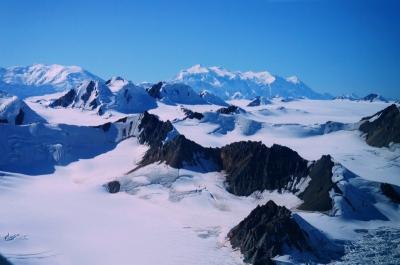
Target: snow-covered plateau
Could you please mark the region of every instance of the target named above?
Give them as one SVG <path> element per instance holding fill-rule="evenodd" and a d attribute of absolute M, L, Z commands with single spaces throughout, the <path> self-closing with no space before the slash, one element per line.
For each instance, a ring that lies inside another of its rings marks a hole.
<path fill-rule="evenodd" d="M 35 65 L 0 69 L 0 117 L 0 264 L 30 265 L 111 264 L 171 265 L 180 264 L 228 265 L 253 264 L 400 264 L 400 115 L 399 106 L 375 94 L 364 99 L 342 96 L 332 99 L 309 88 L 296 77 L 282 78 L 266 72 L 232 72 L 220 67 L 203 67 L 198 65 L 182 71 L 171 81 L 137 84 L 119 77 L 113 77 L 106 81 L 78 67 Z"/>

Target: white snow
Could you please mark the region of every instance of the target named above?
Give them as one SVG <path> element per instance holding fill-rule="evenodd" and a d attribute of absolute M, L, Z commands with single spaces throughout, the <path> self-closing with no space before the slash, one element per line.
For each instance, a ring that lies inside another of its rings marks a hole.
<path fill-rule="evenodd" d="M 315 92 L 296 77 L 290 77 L 286 79 L 272 74 L 267 71 L 244 71 L 231 71 L 221 67 L 203 67 L 198 64 L 188 69 L 180 71 L 176 76 L 173 81 L 177 83 L 184 83 L 192 87 L 195 91 L 199 92 L 203 90 L 207 90 L 219 97 L 225 100 L 230 99 L 235 99 L 234 95 L 241 95 L 241 98 L 251 99 L 257 96 L 262 96 L 269 98 L 276 96 L 298 98 L 303 98 L 322 99 L 329 98 L 329 96 Z"/>
<path fill-rule="evenodd" d="M 397 229 L 400 221 L 400 209 L 376 191 L 378 181 L 400 185 L 400 147 L 376 148 L 367 145 L 360 132 L 349 126 L 344 130 L 320 132 L 321 124 L 331 121 L 346 123 L 356 123 L 363 117 L 369 116 L 386 107 L 388 103 L 381 102 L 302 100 L 283 102 L 275 98 L 271 104 L 247 108 L 248 100 L 237 100 L 228 102 L 245 109 L 245 113 L 227 115 L 214 113 L 222 106 L 190 101 L 172 102 L 157 102 L 157 106 L 149 111 L 164 120 L 171 120 L 178 132 L 204 146 L 220 146 L 240 140 L 263 141 L 268 147 L 275 143 L 290 147 L 309 160 L 319 159 L 321 155 L 330 154 L 340 166 L 335 167 L 335 179 L 353 201 L 368 209 L 374 208 L 387 217 L 389 221 L 377 220 L 360 220 L 368 214 L 367 210 L 357 216 L 341 212 L 333 216 L 295 210 L 301 202 L 294 194 L 271 192 L 256 193 L 248 197 L 234 196 L 225 190 L 223 172 L 200 173 L 183 169 L 177 170 L 163 164 L 153 164 L 126 175 L 141 158 L 148 147 L 138 144 L 135 137 L 124 140 L 114 147 L 116 141 L 122 140 L 121 135 L 93 134 L 90 145 L 90 152 L 102 148 L 106 151 L 88 159 L 75 160 L 64 166 L 56 166 L 52 174 L 32 176 L 0 171 L 0 253 L 8 258 L 15 264 L 125 264 L 131 262 L 138 264 L 243 264 L 241 254 L 232 250 L 226 239 L 227 232 L 244 218 L 258 204 L 262 204 L 271 199 L 281 205 L 285 205 L 331 238 L 353 240 L 363 237 L 353 229 L 377 229 L 383 226 Z M 48 125 L 25 125 L 19 128 L 2 127 L 2 133 L 13 132 L 1 139 L 10 139 L 15 142 L 15 151 L 49 148 L 52 160 L 59 161 L 74 150 L 84 149 L 84 139 L 90 139 L 93 128 L 82 127 L 116 120 L 126 115 L 114 110 L 103 116 L 77 109 L 47 108 L 47 102 L 56 95 L 27 98 L 26 104 L 47 121 Z M 107 182 L 116 179 L 120 180 L 124 192 L 109 194 L 102 185 Z M 182 107 L 205 114 L 205 118 L 201 120 L 183 120 Z M 344 167 L 358 176 L 346 178 Z M 311 179 L 307 178 L 298 186 L 302 191 Z M 40 141 L 30 138 L 28 133 L 41 136 Z M 342 198 L 334 197 L 338 205 L 344 205 Z M 136 123 L 139 116 L 135 115 L 127 119 Z M 174 90 L 166 89 L 168 96 L 172 98 Z M 117 132 L 121 133 L 123 125 L 116 125 Z M 357 196 L 364 193 L 376 195 L 371 197 Z M 64 149 L 62 143 L 67 143 L 71 148 Z M 192 71 L 205 71 L 200 66 Z M 136 128 L 130 136 L 135 136 L 138 132 Z M 35 155 L 27 151 L 24 157 Z M 124 85 L 116 93 L 123 93 Z M 75 139 L 77 135 L 82 135 L 83 139 Z M 108 143 L 113 148 L 103 148 Z M 339 210 L 349 211 L 343 206 Z M 64 135 L 58 139 L 54 135 Z"/>
<path fill-rule="evenodd" d="M 269 85 L 273 83 L 274 82 L 276 78 L 273 75 L 266 71 L 257 72 L 247 71 L 248 72 L 241 73 L 240 76 L 245 79 L 252 79 L 260 83 Z"/>
<path fill-rule="evenodd" d="M 0 89 L 4 89 L 10 93 L 22 97 L 40 95 L 62 91 L 71 89 L 76 87 L 86 80 L 100 80 L 102 79 L 78 66 L 64 66 L 55 64 L 51 65 L 37 64 L 27 66 L 20 66 L 5 68 L 5 70 L 0 73 L 0 82 L 4 82 L 5 88 L 0 87 Z"/>

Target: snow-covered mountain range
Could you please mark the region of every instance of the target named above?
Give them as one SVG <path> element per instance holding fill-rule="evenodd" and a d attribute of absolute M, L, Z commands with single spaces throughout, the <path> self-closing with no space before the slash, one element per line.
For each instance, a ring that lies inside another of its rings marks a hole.
<path fill-rule="evenodd" d="M 251 99 L 257 96 L 262 96 L 270 98 L 274 97 L 295 98 L 326 99 L 331 98 L 330 95 L 318 93 L 313 90 L 304 83 L 296 76 L 285 78 L 272 74 L 266 71 L 258 72 L 246 71 L 248 72 L 235 71 L 231 71 L 221 67 L 204 67 L 200 65 L 196 65 L 185 70 L 180 71 L 175 78 L 173 82 L 181 82 L 191 86 L 198 91 L 207 90 L 224 99 L 241 99 L 239 98 Z"/>
<path fill-rule="evenodd" d="M 325 93 L 321 93 L 317 92 L 308 86 L 297 77 L 293 76 L 284 78 L 266 71 L 257 72 L 249 71 L 231 71 L 221 67 L 204 67 L 200 65 L 195 65 L 187 69 L 180 71 L 175 77 L 170 80 L 166 80 L 165 83 L 173 84 L 180 83 L 190 86 L 196 93 L 206 95 L 210 94 L 223 100 L 236 99 L 252 99 L 259 97 L 270 99 L 276 97 L 290 100 L 303 98 L 314 99 L 333 99 L 332 95 Z M 20 66 L 5 68 L 0 68 L 0 89 L 21 98 L 42 95 L 57 92 L 66 91 L 77 88 L 83 81 L 98 81 L 107 85 L 112 92 L 116 92 L 129 83 L 133 85 L 142 87 L 146 89 L 150 88 L 154 84 L 145 82 L 138 84 L 133 84 L 132 82 L 121 77 L 113 77 L 106 82 L 101 78 L 94 74 L 78 66 L 71 66 L 35 64 L 28 66 Z M 353 94 L 349 94 L 337 96 L 336 99 L 341 99 L 375 101 L 388 101 L 383 96 L 372 93 L 363 98 Z M 185 89 L 183 85 L 180 89 Z M 218 99 L 221 105 L 223 103 Z"/>
<path fill-rule="evenodd" d="M 376 94 L 360 98 L 346 95 L 330 100 L 310 89 L 295 77 L 283 78 L 264 72 L 232 72 L 219 67 L 193 67 L 180 73 L 175 80 L 136 84 L 117 75 L 105 81 L 79 68 L 37 65 L 16 70 L 2 70 L 0 98 L 0 264 L 27 265 L 80 264 L 192 264 L 197 265 L 220 264 L 232 265 L 251 264 L 399 264 L 400 234 L 400 106 Z"/>

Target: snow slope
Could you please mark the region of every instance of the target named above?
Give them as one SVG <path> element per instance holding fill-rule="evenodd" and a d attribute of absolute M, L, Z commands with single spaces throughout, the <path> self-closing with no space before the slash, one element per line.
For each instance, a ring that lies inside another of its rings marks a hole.
<path fill-rule="evenodd" d="M 46 121 L 30 108 L 26 104 L 26 103 L 15 96 L 10 95 L 4 92 L 0 91 L 0 122 L 3 123 L 18 124 L 16 125 L 25 124 L 39 122 L 43 122 Z"/>
<path fill-rule="evenodd" d="M 174 89 L 168 89 L 164 96 L 172 100 L 178 98 L 181 102 L 159 100 L 150 112 L 156 114 L 163 120 L 170 120 L 179 133 L 204 146 L 220 147 L 226 144 L 242 140 L 260 141 L 267 145 L 278 144 L 288 146 L 308 160 L 315 160 L 329 153 L 336 163 L 333 172 L 334 178 L 351 204 L 360 210 L 355 214 L 343 196 L 332 194 L 335 201 L 334 211 L 328 214 L 295 210 L 303 202 L 293 193 L 257 192 L 247 197 L 236 196 L 226 191 L 223 172 L 201 173 L 182 169 L 178 170 L 157 162 L 127 174 L 135 167 L 149 147 L 138 143 L 137 130 L 138 115 L 132 115 L 125 121 L 115 122 L 125 115 L 116 110 L 104 116 L 93 115 L 79 109 L 47 108 L 46 103 L 52 96 L 29 98 L 26 103 L 48 122 L 23 125 L 0 124 L 0 158 L 0 253 L 16 264 L 130 264 L 243 264 L 240 253 L 231 249 L 226 234 L 257 206 L 271 199 L 293 211 L 332 240 L 345 240 L 348 247 L 343 264 L 352 264 L 358 258 L 351 251 L 352 243 L 364 258 L 370 252 L 365 241 L 379 242 L 388 230 L 393 235 L 399 234 L 400 208 L 379 192 L 380 181 L 400 186 L 400 148 L 395 145 L 388 148 L 378 148 L 367 145 L 360 132 L 353 126 L 363 117 L 369 116 L 386 107 L 389 103 L 341 100 L 297 100 L 286 102 L 274 98 L 268 105 L 248 106 L 249 100 L 229 101 L 246 111 L 228 114 L 217 113 L 221 106 L 205 103 L 189 91 L 189 97 L 179 97 Z M 119 95 L 122 101 L 126 100 L 125 93 L 135 95 L 139 86 L 129 86 L 122 81 L 120 88 L 115 85 L 113 95 Z M 123 193 L 109 194 L 102 185 L 114 179 L 121 181 Z M 205 115 L 202 119 L 184 119 L 183 107 Z M 375 250 L 381 257 L 386 250 L 396 264 L 396 248 Z M 265 74 L 257 77 L 248 74 L 248 78 L 259 78 L 272 83 L 272 78 Z M 293 257 L 282 256 L 275 259 L 293 262 Z M 99 125 L 108 121 L 115 124 L 93 127 L 88 125 Z M 227 72 L 218 72 L 226 77 L 231 75 Z M 294 77 L 287 82 L 298 82 Z M 364 263 L 376 261 L 372 258 Z"/>

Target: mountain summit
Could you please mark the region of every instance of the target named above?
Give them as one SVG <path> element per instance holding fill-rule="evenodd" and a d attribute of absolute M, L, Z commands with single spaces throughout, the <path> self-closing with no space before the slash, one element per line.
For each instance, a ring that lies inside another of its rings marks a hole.
<path fill-rule="evenodd" d="M 5 68 L 0 68 L 0 86 L 5 91 L 23 98 L 24 97 L 47 94 L 72 89 L 78 87 L 84 80 L 94 80 L 99 81 L 102 79 L 78 66 L 64 66 L 56 64 L 50 65 L 38 64 L 27 66 L 20 66 Z"/>
<path fill-rule="evenodd" d="M 187 84 L 197 91 L 207 90 L 224 99 L 241 98 L 251 99 L 257 96 L 263 96 L 269 98 L 275 97 L 296 98 L 325 99 L 330 97 L 328 95 L 317 93 L 295 76 L 284 78 L 274 75 L 267 71 L 254 72 L 250 71 L 243 72 L 239 71 L 231 71 L 221 67 L 204 67 L 200 65 L 195 65 L 187 69 L 179 72 L 174 79 L 174 82 L 179 82 Z"/>

